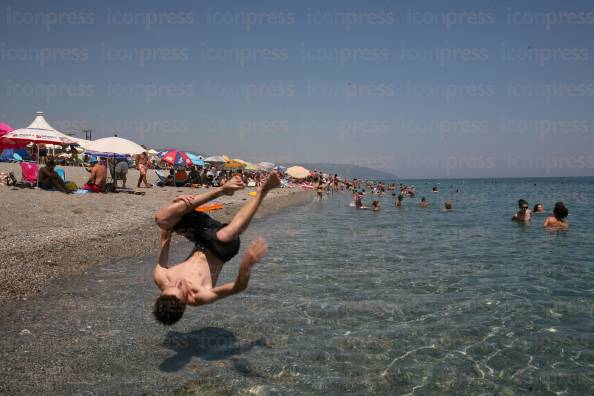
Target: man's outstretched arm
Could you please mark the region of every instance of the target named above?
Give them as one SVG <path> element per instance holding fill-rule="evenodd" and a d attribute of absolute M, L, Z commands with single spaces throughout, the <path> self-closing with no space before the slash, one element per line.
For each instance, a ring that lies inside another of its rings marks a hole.
<path fill-rule="evenodd" d="M 158 259 L 153 273 L 153 277 L 155 282 L 157 286 L 162 287 L 167 283 L 167 279 L 168 259 L 171 240 L 171 231 L 162 229 L 160 237 L 160 247 Z"/>
<path fill-rule="evenodd" d="M 204 305 L 215 301 L 243 291 L 247 288 L 250 277 L 251 268 L 266 255 L 268 248 L 266 241 L 259 236 L 250 246 L 247 251 L 242 260 L 237 278 L 234 282 L 230 282 L 214 288 L 209 293 L 209 294 L 200 299 Z"/>
<path fill-rule="evenodd" d="M 175 198 L 171 204 L 159 210 L 155 216 L 155 220 L 159 227 L 166 230 L 172 229 L 181 219 L 185 215 L 191 212 L 201 205 L 223 195 L 233 195 L 234 192 L 245 187 L 244 183 L 238 177 L 234 177 L 222 186 L 198 195 L 182 195 Z"/>

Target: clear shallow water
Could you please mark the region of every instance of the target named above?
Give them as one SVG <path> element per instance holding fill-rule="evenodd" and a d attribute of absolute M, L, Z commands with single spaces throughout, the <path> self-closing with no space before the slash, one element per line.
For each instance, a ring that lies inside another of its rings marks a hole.
<path fill-rule="evenodd" d="M 270 253 L 255 269 L 248 289 L 244 293 L 207 306 L 188 309 L 184 318 L 170 329 L 156 323 L 150 314 L 158 291 L 151 278 L 157 248 L 143 257 L 107 262 L 77 276 L 57 280 L 37 298 L 6 305 L 0 332 L 0 394 L 212 394 L 291 395 L 298 394 L 457 395 L 594 394 L 594 179 L 537 179 L 533 180 L 457 181 L 442 182 L 440 194 L 430 194 L 431 182 L 416 181 L 420 197 L 405 200 L 403 209 L 394 208 L 391 196 L 384 197 L 381 213 L 349 207 L 350 193 L 338 193 L 322 202 L 288 208 L 275 215 L 255 220 L 242 239 L 242 252 L 259 233 L 269 239 Z M 519 198 L 543 202 L 548 209 L 561 198 L 571 210 L 569 231 L 549 232 L 542 229 L 543 214 L 526 227 L 510 222 Z M 188 242 L 173 245 L 170 263 L 182 262 L 192 248 Z M 236 276 L 240 256 L 223 268 L 221 283 Z M 444 199 L 453 199 L 455 211 L 447 213 L 439 211 Z M 429 209 L 418 208 L 417 201 L 424 193 L 432 203 Z"/>
<path fill-rule="evenodd" d="M 416 181 L 418 198 L 405 200 L 403 209 L 394 208 L 391 194 L 382 198 L 382 211 L 378 213 L 348 207 L 350 193 L 338 193 L 320 202 L 290 209 L 256 223 L 243 239 L 247 242 L 259 233 L 269 239 L 270 254 L 254 272 L 248 292 L 234 303 L 233 320 L 241 329 L 241 338 L 265 337 L 268 348 L 254 348 L 240 356 L 233 367 L 215 369 L 213 388 L 237 391 L 245 388 L 264 393 L 292 393 L 297 392 L 339 394 L 346 392 L 392 394 L 557 394 L 593 394 L 594 388 L 594 179 L 521 179 L 513 180 L 489 180 L 441 181 L 439 194 L 430 193 L 432 182 Z M 570 210 L 570 231 L 548 232 L 541 227 L 546 214 L 535 215 L 531 225 L 523 226 L 510 222 L 519 198 L 526 198 L 531 206 L 542 201 L 548 213 L 556 200 L 563 200 Z M 455 211 L 446 213 L 440 210 L 444 199 L 453 199 Z M 417 207 L 420 197 L 425 195 L 432 204 L 427 210 Z M 236 271 L 227 269 L 222 281 L 230 279 Z"/>

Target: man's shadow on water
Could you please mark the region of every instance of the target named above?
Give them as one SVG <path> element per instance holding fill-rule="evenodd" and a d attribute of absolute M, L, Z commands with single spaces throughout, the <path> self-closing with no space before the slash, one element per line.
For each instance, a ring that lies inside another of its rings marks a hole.
<path fill-rule="evenodd" d="M 221 328 L 207 327 L 199 330 L 195 330 L 188 333 L 183 333 L 175 331 L 170 331 L 166 336 L 163 342 L 163 346 L 176 352 L 178 354 L 164 360 L 160 365 L 160 370 L 166 372 L 173 372 L 181 370 L 191 361 L 192 357 L 197 357 L 206 360 L 222 360 L 249 351 L 255 346 L 266 346 L 264 338 L 249 342 L 241 343 L 232 332 Z"/>

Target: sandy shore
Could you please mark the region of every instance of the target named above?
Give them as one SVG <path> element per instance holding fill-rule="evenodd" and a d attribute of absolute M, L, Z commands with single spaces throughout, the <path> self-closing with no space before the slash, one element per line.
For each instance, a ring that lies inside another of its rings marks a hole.
<path fill-rule="evenodd" d="M 57 192 L 0 186 L 0 281 L 4 286 L 0 291 L 0 301 L 23 298 L 39 293 L 52 278 L 81 273 L 97 263 L 131 257 L 144 257 L 157 254 L 158 229 L 152 220 L 156 210 L 179 194 L 198 194 L 206 189 L 160 187 L 133 189 L 147 193 L 143 196 L 124 193 L 106 194 L 67 195 Z M 310 199 L 310 194 L 297 189 L 276 189 L 268 195 L 256 218 L 276 211 L 284 207 Z M 229 197 L 223 197 L 217 200 L 225 204 L 225 209 L 210 214 L 223 222 L 231 217 L 249 197 L 248 193 L 256 189 L 249 188 Z M 83 168 L 65 167 L 67 179 L 82 185 L 89 175 Z M 19 181 L 21 173 L 18 164 L 0 163 L 0 172 L 13 171 Z M 128 174 L 128 186 L 135 186 L 139 172 L 131 169 Z M 149 181 L 157 181 L 154 172 L 149 172 Z"/>

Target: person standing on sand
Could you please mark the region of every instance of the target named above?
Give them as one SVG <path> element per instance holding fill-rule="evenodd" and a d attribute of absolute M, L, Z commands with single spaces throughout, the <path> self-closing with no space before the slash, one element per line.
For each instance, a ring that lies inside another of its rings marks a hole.
<path fill-rule="evenodd" d="M 271 174 L 258 190 L 257 195 L 238 212 L 229 224 L 222 224 L 204 213 L 194 211 L 201 205 L 223 195 L 233 195 L 235 191 L 243 189 L 245 185 L 239 176 L 234 176 L 221 187 L 213 189 L 203 194 L 178 196 L 171 204 L 159 210 L 154 218 L 161 229 L 159 257 L 153 273 L 154 280 L 161 292 L 155 303 L 153 311 L 154 317 L 164 325 L 171 325 L 180 320 L 185 311 L 186 305 L 198 306 L 208 304 L 240 292 L 246 289 L 249 281 L 251 268 L 267 254 L 267 242 L 262 238 L 258 237 L 247 250 L 240 264 L 239 272 L 235 281 L 216 287 L 217 280 L 224 263 L 230 260 L 238 253 L 240 245 L 239 236 L 245 231 L 263 200 L 269 191 L 280 186 L 280 178 L 277 172 Z M 183 262 L 171 268 L 167 265 L 172 232 L 176 232 L 188 238 L 195 246 L 189 257 Z"/>
<path fill-rule="evenodd" d="M 137 185 L 137 189 L 141 187 L 141 182 L 144 182 L 146 188 L 148 188 L 152 187 L 152 185 L 148 183 L 147 176 L 147 170 L 149 166 L 149 161 L 148 156 L 146 152 L 142 152 L 139 156 L 137 160 L 137 167 L 140 173 Z"/>

